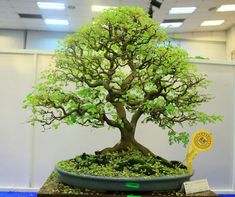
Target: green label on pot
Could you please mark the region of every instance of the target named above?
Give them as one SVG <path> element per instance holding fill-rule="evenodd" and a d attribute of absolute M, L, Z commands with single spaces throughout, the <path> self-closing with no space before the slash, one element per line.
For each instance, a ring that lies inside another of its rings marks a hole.
<path fill-rule="evenodd" d="M 140 184 L 138 183 L 133 183 L 127 182 L 126 184 L 125 182 L 125 187 L 130 188 L 137 188 L 135 189 L 140 188 Z"/>
<path fill-rule="evenodd" d="M 127 197 L 143 197 L 141 196 L 137 195 L 139 196 L 133 195 L 127 195 Z"/>

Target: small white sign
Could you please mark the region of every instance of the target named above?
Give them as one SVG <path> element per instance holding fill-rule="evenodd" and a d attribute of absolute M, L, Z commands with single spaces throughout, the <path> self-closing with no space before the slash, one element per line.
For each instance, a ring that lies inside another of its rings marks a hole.
<path fill-rule="evenodd" d="M 207 179 L 200 179 L 202 180 L 198 180 L 185 182 L 183 184 L 186 194 L 186 195 L 189 194 L 201 192 L 210 190 Z"/>

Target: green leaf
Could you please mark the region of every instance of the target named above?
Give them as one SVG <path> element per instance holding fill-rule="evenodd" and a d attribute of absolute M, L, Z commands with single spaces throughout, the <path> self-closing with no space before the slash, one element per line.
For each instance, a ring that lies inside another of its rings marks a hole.
<path fill-rule="evenodd" d="M 172 114 L 174 112 L 175 106 L 172 104 L 168 104 L 166 107 L 166 111 L 170 114 Z"/>
<path fill-rule="evenodd" d="M 60 124 L 59 123 L 55 123 L 52 125 L 54 129 L 58 129 L 58 128 Z"/>

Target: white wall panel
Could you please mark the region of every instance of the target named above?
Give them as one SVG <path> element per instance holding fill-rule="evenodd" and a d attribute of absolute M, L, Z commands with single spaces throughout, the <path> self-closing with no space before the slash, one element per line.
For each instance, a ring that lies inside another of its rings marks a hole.
<path fill-rule="evenodd" d="M 183 49 L 187 50 L 189 54 L 191 57 L 200 56 L 211 59 L 226 60 L 226 43 L 224 42 L 219 42 L 203 41 L 185 40 L 179 40 L 179 46 Z"/>
<path fill-rule="evenodd" d="M 0 50 L 17 49 L 22 49 L 24 46 L 24 31 L 18 30 L 0 30 Z"/>
<path fill-rule="evenodd" d="M 221 31 L 222 32 L 214 32 L 192 33 L 185 33 L 174 35 L 176 34 L 170 36 L 177 38 L 178 40 L 175 41 L 178 45 L 189 52 L 190 56 L 200 56 L 207 57 L 211 59 L 223 59 L 230 58 L 230 55 L 226 55 L 226 49 L 229 54 L 231 53 L 229 52 L 233 45 L 233 36 L 234 32 L 232 28 L 227 34 L 228 37 L 227 46 L 225 40 L 226 42 L 225 32 Z M 58 41 L 62 41 L 66 36 L 71 33 L 56 32 L 40 31 L 27 31 L 26 41 L 24 35 L 24 31 L 16 30 L 0 30 L 0 40 L 1 44 L 0 46 L 0 50 L 15 49 L 20 49 L 24 48 L 24 44 L 26 43 L 26 49 L 41 50 L 53 50 L 58 48 Z"/>
<path fill-rule="evenodd" d="M 50 130 L 42 133 L 42 128 L 38 124 L 33 130 L 29 124 L 23 124 L 27 119 L 29 113 L 21 108 L 21 102 L 25 95 L 30 92 L 31 87 L 34 83 L 35 73 L 33 59 L 33 54 L 9 55 L 2 54 L 0 57 L 0 86 L 1 92 L 0 107 L 1 111 L 0 126 L 0 187 L 26 187 L 40 187 L 50 173 L 53 169 L 56 162 L 63 159 L 67 159 L 84 152 L 92 153 L 96 150 L 100 150 L 106 147 L 114 145 L 118 140 L 120 136 L 118 131 L 110 130 L 106 128 L 98 129 L 93 129 L 88 127 L 74 126 L 62 126 L 57 130 Z M 186 129 L 192 133 L 200 129 L 206 129 L 212 131 L 215 137 L 215 144 L 213 148 L 210 152 L 202 153 L 198 155 L 193 163 L 195 174 L 193 179 L 204 178 L 208 178 L 210 186 L 214 189 L 223 189 L 228 190 L 233 188 L 233 174 L 234 168 L 233 164 L 234 156 L 233 126 L 234 118 L 234 65 L 217 63 L 209 63 L 205 61 L 200 61 L 197 65 L 199 71 L 208 75 L 209 79 L 214 81 L 207 91 L 216 98 L 200 108 L 209 113 L 216 113 L 224 116 L 224 121 L 213 125 L 200 125 Z M 186 149 L 178 145 L 169 146 L 168 141 L 167 132 L 163 131 L 152 124 L 138 124 L 136 138 L 154 152 L 171 160 L 184 160 L 186 153 Z M 51 55 L 38 55 L 37 62 L 37 71 L 45 70 L 52 61 Z"/>
<path fill-rule="evenodd" d="M 234 97 L 233 95 L 234 91 L 233 83 L 234 79 L 233 71 L 234 67 L 230 65 L 202 64 L 197 64 L 199 72 L 207 74 L 209 79 L 213 82 L 206 92 L 215 97 L 214 99 L 200 107 L 201 110 L 211 114 L 215 113 L 224 116 L 224 120 L 215 124 L 204 125 L 200 124 L 193 127 L 177 128 L 181 131 L 190 131 L 191 135 L 195 131 L 204 129 L 212 132 L 215 138 L 215 143 L 213 149 L 209 152 L 199 154 L 193 163 L 193 166 L 196 172 L 192 179 L 198 179 L 207 178 L 211 187 L 218 190 L 223 189 L 232 189 L 233 179 L 233 127 L 234 113 L 233 109 Z M 138 125 L 138 131 L 137 135 L 141 142 L 147 146 L 157 154 L 159 154 L 171 160 L 184 160 L 186 153 L 186 149 L 178 145 L 169 146 L 167 143 L 168 141 L 167 132 L 153 125 L 154 124 L 144 125 Z"/>
<path fill-rule="evenodd" d="M 178 33 L 174 33 L 170 34 L 170 37 L 174 38 L 183 39 L 198 41 L 205 41 L 222 42 L 226 42 L 226 31 L 207 31 L 209 32 L 204 31 L 202 32 L 196 32 Z"/>
<path fill-rule="evenodd" d="M 27 49 L 44 50 L 53 50 L 58 48 L 58 41 L 62 41 L 65 37 L 65 36 L 69 34 L 69 33 L 54 32 L 40 31 L 28 31 L 27 36 L 27 42 L 26 47 Z"/>
<path fill-rule="evenodd" d="M 226 35 L 227 35 L 225 31 L 218 31 L 214 32 L 196 32 L 180 33 L 170 34 L 170 38 L 176 39 L 176 43 L 182 48 L 188 51 L 189 55 L 193 57 L 198 56 L 207 57 L 205 58 L 214 59 L 221 59 L 225 60 L 227 58 L 226 55 L 226 39 L 227 39 Z"/>
<path fill-rule="evenodd" d="M 230 60 L 231 60 L 231 56 L 232 56 L 231 52 L 234 51 L 235 51 L 235 26 L 232 27 L 232 28 L 227 31 L 227 41 L 226 45 L 227 59 Z"/>
<path fill-rule="evenodd" d="M 211 114 L 216 113 L 224 116 L 223 121 L 216 124 L 206 125 L 207 126 L 201 125 L 197 129 L 205 128 L 213 132 L 215 139 L 215 143 L 213 148 L 210 152 L 206 153 L 200 153 L 195 161 L 195 167 L 198 172 L 195 173 L 195 178 L 202 178 L 206 176 L 212 188 L 217 190 L 226 189 L 232 189 L 233 185 L 233 172 L 234 168 L 233 163 L 233 155 L 234 151 L 233 148 L 234 140 L 233 142 L 234 129 L 233 125 L 234 119 L 234 111 L 233 107 L 235 99 L 234 96 L 234 66 L 228 65 L 220 65 L 214 64 L 210 65 L 202 64 L 198 64 L 199 71 L 207 74 L 209 79 L 214 81 L 208 90 L 208 92 L 215 98 L 209 102 L 201 107 L 203 109 L 207 112 Z"/>
<path fill-rule="evenodd" d="M 9 54 L 0 54 L 0 188 L 5 187 L 15 188 L 16 187 L 29 187 L 29 182 L 31 155 L 31 149 L 30 145 L 31 141 L 31 125 L 26 124 L 27 119 L 29 116 L 29 112 L 22 109 L 22 102 L 26 94 L 31 91 L 31 87 L 34 83 L 35 74 L 35 68 L 33 64 L 33 56 L 20 54 L 19 55 Z"/>

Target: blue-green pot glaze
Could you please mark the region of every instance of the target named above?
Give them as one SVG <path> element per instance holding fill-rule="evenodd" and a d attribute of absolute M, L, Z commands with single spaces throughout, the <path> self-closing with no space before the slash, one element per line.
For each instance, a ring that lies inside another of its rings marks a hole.
<path fill-rule="evenodd" d="M 88 189 L 102 191 L 152 191 L 175 190 L 179 190 L 184 182 L 189 181 L 193 173 L 185 174 L 184 175 L 168 176 L 152 178 L 128 178 L 114 177 L 94 176 L 82 174 L 80 175 L 63 170 L 57 166 L 55 166 L 55 169 L 58 173 L 60 181 L 66 184 L 84 189 Z"/>

